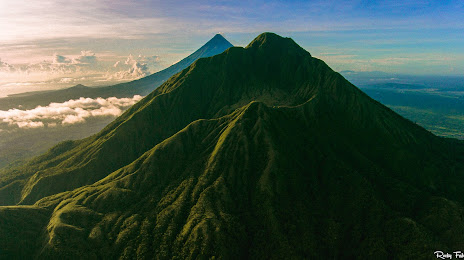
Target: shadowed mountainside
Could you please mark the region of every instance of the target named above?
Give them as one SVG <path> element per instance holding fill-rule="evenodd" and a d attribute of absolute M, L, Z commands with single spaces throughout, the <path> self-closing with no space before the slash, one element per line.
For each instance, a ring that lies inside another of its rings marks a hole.
<path fill-rule="evenodd" d="M 163 84 L 96 135 L 79 141 L 64 142 L 22 167 L 11 169 L 0 176 L 0 204 L 9 206 L 0 208 L 0 250 L 6 257 L 73 258 L 154 258 L 165 259 L 210 258 L 238 259 L 247 258 L 327 258 L 331 259 L 360 258 L 390 259 L 395 258 L 432 258 L 434 250 L 453 251 L 464 247 L 463 195 L 463 143 L 456 140 L 439 138 L 398 115 L 366 95 L 290 39 L 264 32 L 245 48 L 231 48 L 219 55 L 199 60 Z"/>

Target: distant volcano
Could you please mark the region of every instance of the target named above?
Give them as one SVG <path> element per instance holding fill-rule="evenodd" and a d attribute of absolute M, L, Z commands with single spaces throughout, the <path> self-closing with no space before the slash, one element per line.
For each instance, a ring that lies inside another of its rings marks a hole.
<path fill-rule="evenodd" d="M 64 142 L 24 166 L 12 169 L 0 175 L 0 204 L 20 206 L 0 207 L 0 252 L 7 258 L 37 258 L 207 259 L 211 258 L 226 259 L 421 259 L 434 258 L 434 251 L 452 252 L 464 249 L 464 145 L 461 141 L 437 137 L 370 98 L 319 59 L 314 58 L 291 39 L 264 32 L 245 48 L 233 47 L 216 56 L 200 59 L 171 78 L 96 135 L 79 141 Z"/>

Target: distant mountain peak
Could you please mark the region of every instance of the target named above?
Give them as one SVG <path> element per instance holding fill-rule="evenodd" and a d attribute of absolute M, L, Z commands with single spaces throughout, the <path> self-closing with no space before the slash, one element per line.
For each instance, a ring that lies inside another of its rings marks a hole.
<path fill-rule="evenodd" d="M 212 39 L 217 39 L 226 40 L 222 34 L 219 33 L 215 35 Z"/>
<path fill-rule="evenodd" d="M 204 47 L 208 47 L 212 46 L 216 47 L 217 46 L 224 46 L 233 47 L 233 45 L 220 34 L 217 34 L 207 42 L 202 48 Z"/>

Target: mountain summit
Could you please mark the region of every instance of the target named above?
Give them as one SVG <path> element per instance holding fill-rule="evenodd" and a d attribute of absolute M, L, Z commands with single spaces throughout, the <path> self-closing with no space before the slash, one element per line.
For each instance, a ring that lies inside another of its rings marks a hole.
<path fill-rule="evenodd" d="M 195 60 L 202 57 L 208 57 L 216 55 L 233 46 L 230 42 L 225 39 L 221 34 L 217 34 L 204 45 L 189 57 L 190 60 Z"/>
<path fill-rule="evenodd" d="M 310 54 L 305 50 L 303 49 L 290 38 L 284 38 L 274 33 L 268 32 L 261 34 L 252 41 L 246 48 L 250 48 L 263 49 L 263 51 L 272 52 L 277 52 L 280 50 L 284 50 L 287 52 L 301 52 L 306 55 Z"/>
<path fill-rule="evenodd" d="M 464 247 L 463 195 L 464 177 L 464 145 L 460 141 L 439 138 L 376 102 L 290 39 L 264 32 L 245 48 L 233 47 L 211 58 L 202 58 L 172 77 L 96 135 L 79 141 L 64 142 L 27 164 L 0 174 L 0 204 L 9 206 L 0 208 L 0 251 L 5 257 L 72 258 L 177 259 L 210 258 L 233 259 L 263 258 L 318 259 L 370 258 L 374 259 L 431 258 L 436 250 L 453 252 Z"/>

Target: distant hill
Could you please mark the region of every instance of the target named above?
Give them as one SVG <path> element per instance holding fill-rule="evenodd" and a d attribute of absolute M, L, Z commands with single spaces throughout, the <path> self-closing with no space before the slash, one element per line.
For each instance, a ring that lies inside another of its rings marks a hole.
<path fill-rule="evenodd" d="M 131 97 L 135 95 L 140 95 L 145 96 L 151 92 L 169 78 L 187 67 L 195 61 L 200 58 L 213 56 L 220 53 L 233 46 L 230 42 L 228 42 L 222 35 L 217 34 L 199 49 L 187 57 L 165 69 L 143 78 L 133 81 L 105 87 L 92 88 L 81 85 L 80 84 L 70 88 L 60 90 L 52 91 L 31 92 L 13 95 L 5 98 L 0 98 L 0 110 L 5 110 L 13 108 L 17 108 L 21 105 L 21 109 L 29 109 L 34 108 L 39 105 L 45 106 L 52 102 L 64 102 L 71 99 L 77 99 L 81 97 L 87 97 L 94 98 L 101 97 L 105 98 L 110 97 Z"/>
<path fill-rule="evenodd" d="M 0 204 L 8 206 L 0 208 L 0 250 L 5 258 L 186 259 L 431 259 L 434 251 L 452 252 L 464 249 L 464 143 L 458 140 L 439 138 L 372 99 L 290 39 L 264 32 L 244 48 L 233 47 L 216 56 L 200 59 L 168 80 L 97 134 L 83 140 L 64 142 L 21 167 L 13 168 L 0 174 Z"/>

